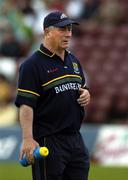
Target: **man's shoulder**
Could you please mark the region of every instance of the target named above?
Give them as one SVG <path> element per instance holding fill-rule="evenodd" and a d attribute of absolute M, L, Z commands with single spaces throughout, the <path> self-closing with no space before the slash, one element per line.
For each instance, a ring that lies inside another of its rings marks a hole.
<path fill-rule="evenodd" d="M 38 51 L 36 51 L 34 52 L 30 55 L 23 61 L 21 65 L 30 65 L 31 64 L 32 65 L 33 63 L 33 66 L 36 62 L 36 65 L 38 61 L 36 61 L 40 59 L 40 53 L 39 55 Z"/>

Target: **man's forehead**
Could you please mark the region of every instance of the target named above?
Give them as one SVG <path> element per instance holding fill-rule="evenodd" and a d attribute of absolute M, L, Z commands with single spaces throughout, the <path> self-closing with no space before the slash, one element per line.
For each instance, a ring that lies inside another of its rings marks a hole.
<path fill-rule="evenodd" d="M 71 31 L 73 26 L 74 25 L 70 24 L 68 25 L 59 27 L 53 26 L 48 27 L 48 29 L 55 29 L 53 28 L 58 29 L 67 29 Z"/>

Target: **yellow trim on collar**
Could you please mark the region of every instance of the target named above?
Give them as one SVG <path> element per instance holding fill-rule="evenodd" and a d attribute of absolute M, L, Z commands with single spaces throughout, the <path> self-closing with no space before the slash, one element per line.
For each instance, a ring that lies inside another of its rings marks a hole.
<path fill-rule="evenodd" d="M 46 83 L 42 85 L 43 87 L 46 86 L 51 83 L 58 80 L 69 77 L 76 77 L 80 79 L 82 79 L 81 76 L 77 75 L 66 75 L 59 77 L 47 82 L 48 83 Z"/>
<path fill-rule="evenodd" d="M 25 92 L 33 94 L 37 96 L 41 96 L 39 94 L 29 90 L 26 90 L 18 88 L 17 90 L 21 92 Z"/>
<path fill-rule="evenodd" d="M 51 55 L 50 55 L 46 53 L 45 53 L 39 49 L 37 50 L 41 52 L 41 53 L 50 57 L 52 57 L 56 54 L 54 53 Z"/>

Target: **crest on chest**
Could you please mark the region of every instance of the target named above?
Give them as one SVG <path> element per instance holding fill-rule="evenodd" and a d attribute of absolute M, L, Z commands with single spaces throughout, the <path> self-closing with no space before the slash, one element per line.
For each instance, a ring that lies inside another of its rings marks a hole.
<path fill-rule="evenodd" d="M 77 63 L 73 62 L 72 65 L 73 65 L 73 69 L 76 74 L 80 74 L 79 68 Z"/>

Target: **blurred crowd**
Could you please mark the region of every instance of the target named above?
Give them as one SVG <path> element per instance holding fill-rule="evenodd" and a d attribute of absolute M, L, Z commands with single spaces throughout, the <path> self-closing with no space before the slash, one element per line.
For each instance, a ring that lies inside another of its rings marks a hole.
<path fill-rule="evenodd" d="M 91 104 L 88 108 L 87 121 L 89 123 L 111 123 L 115 122 L 124 123 L 128 122 L 128 104 L 127 98 L 128 86 L 125 87 L 124 92 L 118 91 L 116 95 L 114 90 L 106 84 L 101 92 L 101 87 L 98 81 L 102 82 L 108 74 L 101 73 L 99 76 L 98 73 L 101 69 L 97 68 L 99 59 L 103 62 L 98 66 L 102 69 L 105 65 L 108 69 L 112 69 L 113 64 L 109 64 L 104 56 L 108 54 L 101 55 L 102 51 L 102 47 L 106 48 L 108 44 L 112 42 L 107 39 L 111 40 L 111 36 L 105 38 L 100 35 L 103 35 L 103 31 L 110 35 L 116 33 L 113 30 L 124 27 L 122 31 L 125 35 L 123 41 L 121 38 L 117 43 L 123 47 L 121 48 L 126 50 L 123 55 L 126 53 L 125 60 L 120 57 L 119 59 L 119 51 L 114 49 L 115 55 L 112 60 L 117 57 L 125 70 L 127 75 L 126 69 L 128 58 L 128 44 L 124 43 L 126 39 L 128 42 L 128 21 L 127 16 L 128 8 L 128 4 L 127 0 L 63 0 L 65 1 L 57 0 L 0 0 L 0 127 L 8 126 L 18 123 L 18 115 L 16 107 L 14 105 L 14 101 L 16 89 L 17 74 L 20 63 L 35 50 L 38 48 L 43 39 L 43 19 L 51 10 L 60 10 L 64 12 L 72 18 L 80 22 L 80 26 L 73 30 L 74 35 L 71 42 L 70 49 L 76 53 L 88 74 L 90 90 L 92 94 L 92 100 Z M 121 75 L 115 77 L 114 83 L 118 78 L 121 82 L 119 88 L 121 90 L 123 80 L 121 79 Z M 97 39 L 101 41 L 101 47 L 96 45 L 92 48 L 97 41 Z M 106 88 L 110 92 L 111 96 L 106 96 Z M 118 68 L 114 72 L 118 74 Z M 95 68 L 97 72 L 93 72 Z M 115 86 L 116 90 L 119 86 Z M 98 96 L 100 92 L 102 96 Z M 104 106 L 107 107 L 104 111 Z M 110 71 L 105 70 L 109 73 Z"/>

